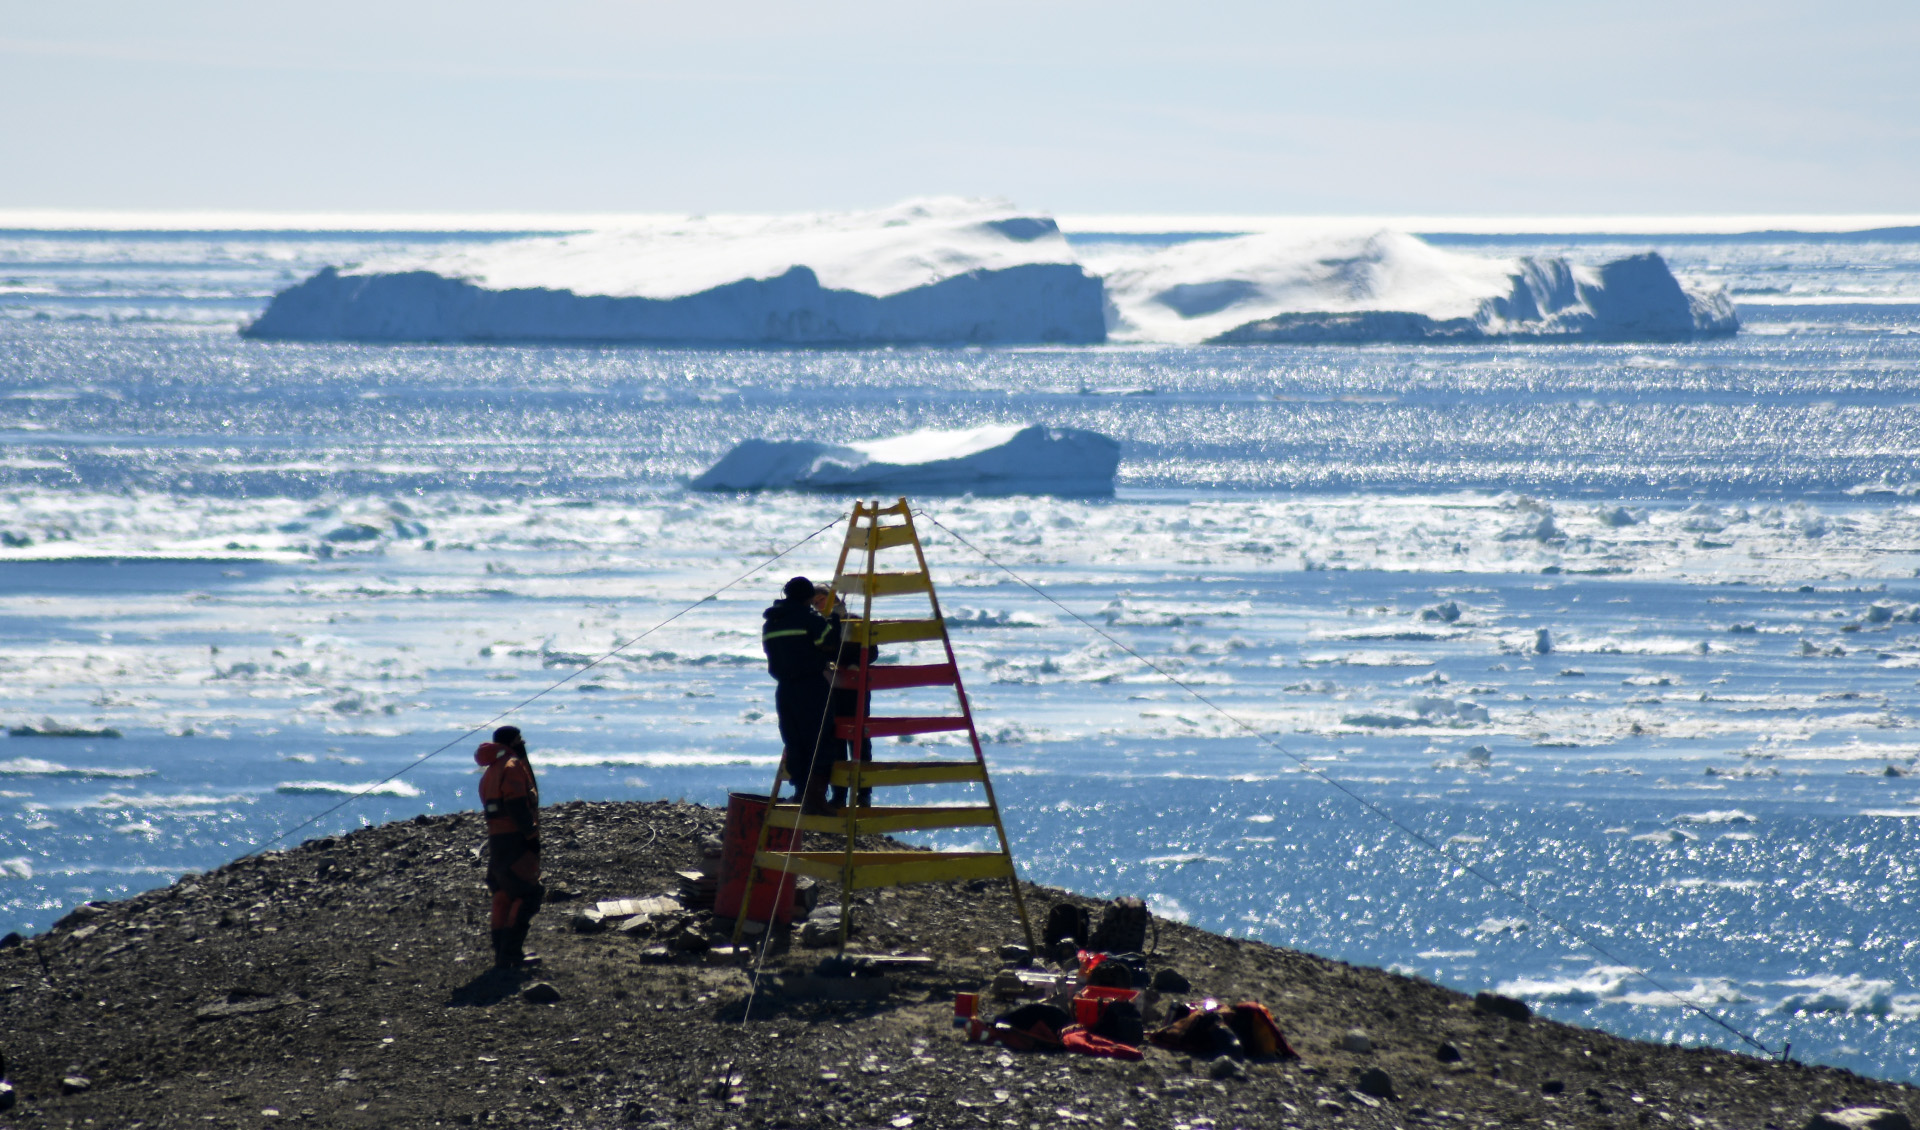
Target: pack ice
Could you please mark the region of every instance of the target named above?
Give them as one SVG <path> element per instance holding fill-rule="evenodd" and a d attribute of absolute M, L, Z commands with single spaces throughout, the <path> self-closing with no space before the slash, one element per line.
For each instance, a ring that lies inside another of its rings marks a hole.
<path fill-rule="evenodd" d="M 1727 335 L 1738 331 L 1738 319 L 1724 290 L 1681 284 L 1657 253 L 1648 252 L 1589 267 L 1555 257 L 1489 258 L 1445 251 L 1404 232 L 1291 230 L 1178 244 L 1150 254 L 1119 257 L 1093 265 L 1103 276 L 1109 303 L 1109 337 L 1118 341 L 1239 344 L 1262 343 L 1468 342 L 1494 340 L 1559 340 L 1675 341 Z"/>
<path fill-rule="evenodd" d="M 241 332 L 255 338 L 382 341 L 624 342 L 857 345 L 905 343 L 1085 343 L 1105 337 L 1102 286 L 1080 265 L 1052 219 L 1021 213 L 1005 202 L 941 199 L 916 200 L 874 212 L 767 217 L 697 218 L 626 229 L 506 241 L 325 269 L 276 296 L 262 315 Z"/>
<path fill-rule="evenodd" d="M 781 489 L 819 490 L 839 492 L 890 491 L 941 494 L 1050 494 L 1080 496 L 1111 496 L 1119 458 L 1119 442 L 1090 430 L 1029 425 L 996 425 L 950 431 L 927 430 L 883 439 L 840 445 L 811 441 L 744 440 L 690 484 L 694 489 L 715 491 Z"/>

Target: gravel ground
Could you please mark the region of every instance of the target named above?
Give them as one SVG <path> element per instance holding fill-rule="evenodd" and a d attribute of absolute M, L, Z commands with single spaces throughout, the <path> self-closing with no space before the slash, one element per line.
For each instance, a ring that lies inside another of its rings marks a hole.
<path fill-rule="evenodd" d="M 1417 980 L 1162 922 L 1151 961 L 1190 977 L 1194 996 L 1265 1001 L 1303 1058 L 1285 1063 L 1219 1063 L 1150 1050 L 1138 1064 L 969 1044 L 951 1025 L 953 993 L 980 988 L 1001 967 L 994 950 L 1021 937 L 1006 886 L 925 885 L 854 900 L 860 951 L 930 955 L 931 967 L 900 976 L 885 1000 L 851 1003 L 805 998 L 764 979 L 748 1010 L 749 978 L 719 954 L 666 954 L 663 942 L 702 933 L 711 920 L 697 913 L 646 932 L 575 932 L 573 914 L 600 899 L 672 893 L 724 819 L 720 811 L 688 804 L 566 803 L 543 812 L 553 902 L 537 921 L 531 945 L 545 960 L 531 976 L 490 973 L 476 816 L 461 814 L 392 824 L 257 857 L 64 920 L 50 932 L 0 951 L 0 1041 L 19 1100 L 0 1125 L 21 1127 L 418 1126 L 657 1127 L 1167 1127 L 1713 1127 L 1800 1130 L 1816 1113 L 1861 1105 L 1920 1111 L 1913 1088 L 1828 1069 L 1631 1041 L 1558 1023 L 1482 1016 L 1467 996 Z M 769 956 L 771 970 L 804 971 L 829 952 L 795 947 Z M 1036 927 L 1054 901 L 1089 899 L 1027 886 Z M 1369 1067 L 1388 1073 L 1392 1097 L 1361 1094 L 1356 1080 Z M 1341 1036 L 1363 1028 L 1372 1051 L 1340 1050 Z M 537 981 L 558 999 L 533 1004 L 524 991 Z M 1443 1042 L 1459 1049 L 1458 1063 L 1436 1057 Z"/>

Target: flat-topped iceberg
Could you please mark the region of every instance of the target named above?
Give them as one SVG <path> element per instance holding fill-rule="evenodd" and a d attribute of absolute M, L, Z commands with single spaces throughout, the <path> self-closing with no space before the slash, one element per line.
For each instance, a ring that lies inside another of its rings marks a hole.
<path fill-rule="evenodd" d="M 1739 324 L 1725 291 L 1683 284 L 1652 251 L 1592 267 L 1555 257 L 1486 257 L 1443 250 L 1401 231 L 1323 224 L 1228 238 L 1195 238 L 1147 253 L 1129 249 L 1082 263 L 1053 220 L 1000 202 L 939 198 L 862 213 L 696 218 L 563 236 L 504 240 L 329 267 L 277 295 L 244 335 L 303 340 L 787 345 L 992 344 L 1142 342 L 1187 344 L 1538 341 L 1676 341 L 1732 334 Z"/>
<path fill-rule="evenodd" d="M 528 238 L 326 269 L 281 293 L 243 333 L 250 337 L 306 340 L 851 345 L 922 343 L 1080 343 L 1104 341 L 1103 295 L 1099 281 L 1084 270 L 1052 220 L 1019 212 L 1004 202 L 932 198 L 865 213 L 696 219 L 557 237 Z"/>
<path fill-rule="evenodd" d="M 1119 458 L 1119 442 L 1089 430 L 1031 425 L 995 425 L 962 430 L 928 430 L 882 439 L 841 445 L 812 441 L 745 440 L 690 484 L 694 489 L 715 491 L 785 489 L 829 491 L 839 493 L 886 492 L 1002 494 L 1112 495 Z"/>
<path fill-rule="evenodd" d="M 1116 259 L 1102 272 L 1109 303 L 1109 337 L 1121 341 L 1240 344 L 1262 342 L 1327 343 L 1558 340 L 1675 341 L 1732 334 L 1739 324 L 1725 291 L 1685 286 L 1652 251 L 1589 268 L 1554 257 L 1490 258 L 1445 251 L 1404 232 L 1381 231 L 1283 232 L 1186 242 L 1146 255 Z"/>

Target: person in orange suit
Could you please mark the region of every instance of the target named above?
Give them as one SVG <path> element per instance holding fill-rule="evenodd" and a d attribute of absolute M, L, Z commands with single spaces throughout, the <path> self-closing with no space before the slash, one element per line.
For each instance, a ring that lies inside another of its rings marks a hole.
<path fill-rule="evenodd" d="M 489 856 L 485 882 L 492 893 L 491 937 L 496 969 L 517 970 L 529 962 L 523 946 L 533 917 L 541 907 L 546 891 L 540 880 L 540 846 L 538 822 L 539 792 L 523 736 L 517 727 L 504 726 L 495 730 L 492 741 L 480 744 L 474 758 L 485 769 L 479 790 L 487 825 Z"/>

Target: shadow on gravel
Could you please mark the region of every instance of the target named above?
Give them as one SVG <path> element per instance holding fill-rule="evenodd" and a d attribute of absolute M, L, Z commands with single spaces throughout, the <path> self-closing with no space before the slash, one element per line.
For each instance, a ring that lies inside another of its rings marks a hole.
<path fill-rule="evenodd" d="M 751 998 L 751 1015 L 747 1014 L 748 1000 L 744 995 L 722 1003 L 711 1014 L 718 1023 L 741 1023 L 748 1020 L 762 1021 L 781 1016 L 807 1023 L 842 1023 L 849 1020 L 868 1018 L 925 1003 L 926 993 L 901 992 L 869 1000 L 856 1001 L 825 999 L 804 993 L 787 993 L 770 987 Z"/>
<path fill-rule="evenodd" d="M 529 977 L 525 972 L 494 969 L 488 969 L 467 983 L 454 989 L 445 1003 L 447 1007 L 491 1006 L 514 996 Z"/>

